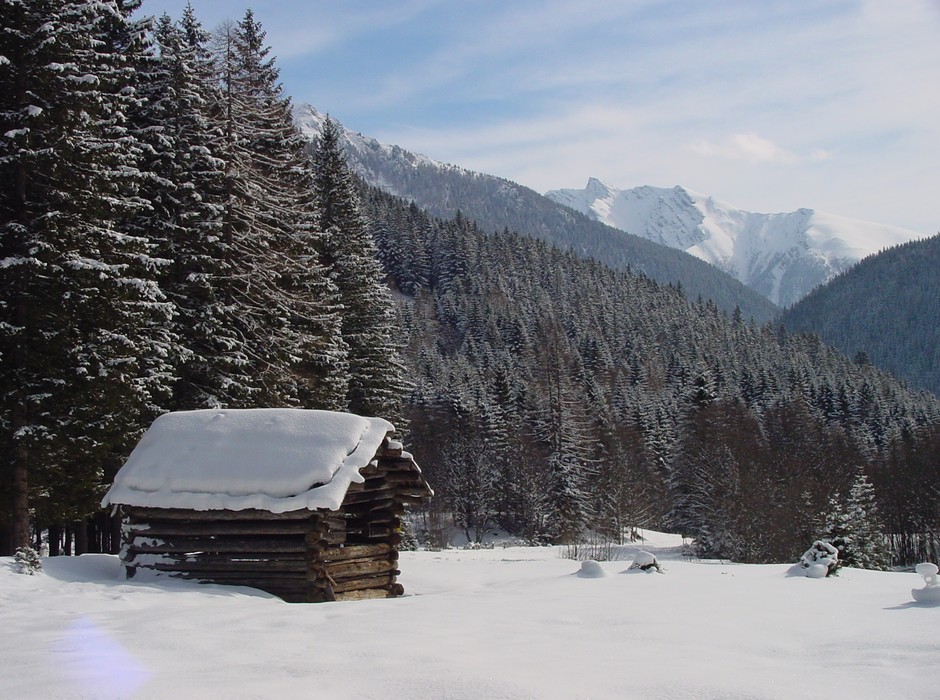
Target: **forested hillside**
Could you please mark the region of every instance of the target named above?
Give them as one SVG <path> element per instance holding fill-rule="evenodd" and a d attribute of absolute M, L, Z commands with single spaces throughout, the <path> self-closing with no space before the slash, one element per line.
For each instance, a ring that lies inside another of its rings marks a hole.
<path fill-rule="evenodd" d="M 815 290 L 800 302 L 783 313 L 781 323 L 791 330 L 816 333 L 826 342 L 853 356 L 858 355 L 910 382 L 912 386 L 924 388 L 940 395 L 940 235 L 900 245 L 865 259 L 856 266 Z"/>
<path fill-rule="evenodd" d="M 739 315 L 729 320 L 712 302 L 690 302 L 680 291 L 511 233 L 486 234 L 464 217 L 441 222 L 374 189 L 365 196 L 375 237 L 398 300 L 409 341 L 406 357 L 415 386 L 409 406 L 412 434 L 409 440 L 439 494 L 438 507 L 447 507 L 472 536 L 497 525 L 533 540 L 568 540 L 587 525 L 616 533 L 625 525 L 670 527 L 697 538 L 700 553 L 751 562 L 795 557 L 824 529 L 826 516 L 866 470 L 887 493 L 901 469 L 882 469 L 888 459 L 904 461 L 906 472 L 935 480 L 939 468 L 923 441 L 937 439 L 940 404 L 932 395 L 913 393 L 869 364 L 857 364 L 812 336 L 787 334 L 782 328 L 746 323 Z M 907 533 L 929 531 L 939 496 L 929 491 L 919 503 L 884 500 L 884 515 L 905 525 Z M 911 451 L 901 460 L 892 447 L 898 441 Z"/>
<path fill-rule="evenodd" d="M 606 225 L 509 180 L 437 163 L 394 146 L 384 146 L 375 140 L 344 130 L 344 141 L 351 168 L 372 185 L 412 201 L 433 216 L 450 218 L 459 213 L 475 222 L 485 231 L 508 229 L 546 241 L 562 249 L 595 259 L 615 269 L 631 269 L 665 284 L 680 285 L 690 298 L 704 297 L 729 314 L 738 306 L 746 318 L 767 322 L 778 313 L 778 308 L 764 297 L 727 274 L 695 257 Z M 310 106 L 304 106 L 295 111 L 297 121 L 308 135 L 317 136 L 325 118 Z"/>

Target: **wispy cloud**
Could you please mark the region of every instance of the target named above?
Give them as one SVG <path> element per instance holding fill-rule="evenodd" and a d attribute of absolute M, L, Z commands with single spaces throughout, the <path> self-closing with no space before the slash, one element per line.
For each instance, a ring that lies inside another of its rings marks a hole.
<path fill-rule="evenodd" d="M 619 186 L 682 184 L 750 209 L 769 211 L 806 206 L 932 231 L 940 227 L 936 165 L 940 158 L 940 91 L 933 88 L 940 73 L 940 14 L 936 0 L 834 0 L 824 3 L 784 2 L 661 0 L 517 0 L 513 2 L 430 0 L 377 3 L 366 0 L 255 0 L 252 4 L 279 58 L 285 87 L 296 101 L 309 101 L 340 118 L 348 127 L 442 160 L 511 178 L 539 190 L 580 185 L 593 175 Z M 196 11 L 240 17 L 249 0 L 193 0 Z M 145 0 L 151 11 L 184 0 Z"/>
<path fill-rule="evenodd" d="M 734 134 L 721 142 L 704 140 L 691 144 L 689 147 L 692 152 L 705 157 L 717 157 L 754 163 L 767 163 L 790 164 L 798 162 L 801 158 L 791 151 L 783 148 L 772 141 L 753 132 Z"/>

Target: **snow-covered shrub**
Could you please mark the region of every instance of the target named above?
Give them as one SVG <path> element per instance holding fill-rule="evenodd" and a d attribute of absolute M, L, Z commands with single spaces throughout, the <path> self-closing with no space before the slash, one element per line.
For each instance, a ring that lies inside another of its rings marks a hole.
<path fill-rule="evenodd" d="M 14 557 L 15 570 L 19 573 L 29 575 L 34 575 L 42 570 L 41 560 L 38 552 L 31 547 L 21 547 L 16 550 Z"/>
<path fill-rule="evenodd" d="M 649 552 L 640 550 L 636 554 L 633 562 L 627 571 L 632 571 L 637 570 L 649 573 L 663 573 L 663 569 L 654 555 Z"/>
<path fill-rule="evenodd" d="M 419 541 L 413 524 L 408 516 L 401 519 L 401 529 L 400 527 L 401 542 L 399 546 L 399 551 L 416 551 L 419 547 Z"/>
<path fill-rule="evenodd" d="M 912 596 L 915 601 L 923 603 L 940 603 L 940 581 L 938 581 L 938 573 L 940 570 L 937 565 L 929 562 L 919 563 L 914 570 L 925 579 L 925 587 L 918 589 L 912 589 Z"/>
<path fill-rule="evenodd" d="M 822 578 L 836 574 L 841 567 L 838 549 L 827 541 L 818 540 L 801 556 L 799 564 L 804 571 L 806 576 L 812 578 Z"/>

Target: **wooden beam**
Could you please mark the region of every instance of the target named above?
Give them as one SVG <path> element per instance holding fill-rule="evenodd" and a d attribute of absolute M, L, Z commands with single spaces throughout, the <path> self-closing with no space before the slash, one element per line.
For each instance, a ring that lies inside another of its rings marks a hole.
<path fill-rule="evenodd" d="M 385 543 L 367 545 L 355 545 L 330 548 L 323 551 L 322 556 L 323 561 L 328 562 L 334 562 L 371 557 L 378 555 L 388 555 L 394 551 L 393 545 Z"/>
<path fill-rule="evenodd" d="M 337 563 L 328 565 L 327 570 L 330 577 L 336 581 L 348 578 L 357 578 L 387 573 L 397 569 L 398 559 L 389 554 L 377 559 L 363 559 Z"/>
<path fill-rule="evenodd" d="M 366 589 L 364 590 L 352 591 L 344 593 L 339 593 L 335 595 L 335 601 L 343 601 L 360 600 L 386 598 L 391 597 L 386 589 Z"/>
<path fill-rule="evenodd" d="M 132 521 L 142 523 L 161 520 L 188 521 L 258 520 L 307 520 L 329 511 L 311 511 L 305 509 L 283 513 L 274 513 L 264 510 L 250 509 L 234 511 L 230 510 L 213 510 L 201 511 L 182 509 L 169 509 L 137 507 L 123 505 L 121 510 L 130 517 Z"/>
<path fill-rule="evenodd" d="M 305 553 L 307 549 L 303 538 L 265 539 L 233 539 L 180 538 L 151 544 L 147 543 L 130 542 L 127 549 L 129 553 L 161 553 L 178 554 L 201 553 L 239 553 L 264 556 L 273 553 Z"/>
<path fill-rule="evenodd" d="M 366 578 L 350 579 L 346 581 L 336 582 L 333 586 L 334 593 L 338 594 L 348 592 L 355 590 L 378 589 L 389 591 L 395 586 L 396 574 L 385 575 Z"/>
<path fill-rule="evenodd" d="M 302 536 L 311 529 L 310 521 L 197 521 L 189 522 L 165 521 L 130 524 L 128 530 L 130 535 L 147 538 L 160 538 L 172 536 L 269 535 Z"/>

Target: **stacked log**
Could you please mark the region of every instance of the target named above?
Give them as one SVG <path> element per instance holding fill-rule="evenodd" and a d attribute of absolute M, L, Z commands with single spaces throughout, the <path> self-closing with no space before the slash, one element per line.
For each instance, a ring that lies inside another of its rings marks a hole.
<path fill-rule="evenodd" d="M 199 511 L 129 507 L 125 506 L 124 546 L 121 555 L 128 578 L 132 578 L 139 568 L 162 572 L 168 576 L 207 583 L 250 586 L 269 592 L 291 602 L 315 602 L 332 599 L 323 565 L 316 558 L 316 550 L 307 543 L 328 539 L 326 519 L 321 513 L 302 511 L 277 514 L 259 510 L 228 511 Z M 319 580 L 310 572 L 320 572 Z"/>
<path fill-rule="evenodd" d="M 334 548 L 324 553 L 329 577 L 334 581 L 333 590 L 337 600 L 344 600 L 401 596 L 405 590 L 398 582 L 398 546 L 401 541 L 401 520 L 406 504 L 419 502 L 431 494 L 427 484 L 411 456 L 403 452 L 400 444 L 386 440 L 373 463 L 361 471 L 364 482 L 351 485 L 344 500 L 346 539 L 343 547 Z"/>
<path fill-rule="evenodd" d="M 339 511 L 294 511 L 280 514 L 261 510 L 226 510 L 200 511 L 122 506 L 125 518 L 122 559 L 129 579 L 140 569 L 149 569 L 175 577 L 209 583 L 249 586 L 265 590 L 289 602 L 314 602 L 402 596 L 404 588 L 397 582 L 401 519 L 406 504 L 419 502 L 432 493 L 417 466 L 401 446 L 386 439 L 374 462 L 360 472 L 365 482 L 352 484 Z"/>

